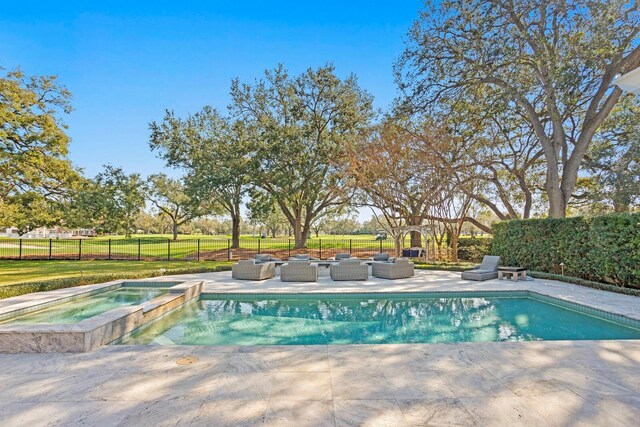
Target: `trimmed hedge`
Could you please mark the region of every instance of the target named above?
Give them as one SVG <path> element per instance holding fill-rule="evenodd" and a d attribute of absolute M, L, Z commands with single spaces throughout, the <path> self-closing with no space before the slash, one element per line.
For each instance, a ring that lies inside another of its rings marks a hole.
<path fill-rule="evenodd" d="M 484 256 L 490 253 L 492 238 L 461 238 L 458 242 L 458 259 L 475 262 L 481 262 Z"/>
<path fill-rule="evenodd" d="M 492 254 L 501 256 L 501 265 L 509 265 L 522 266 L 535 271 L 556 274 L 560 274 L 562 270 L 560 264 L 564 263 L 565 282 L 567 275 L 590 281 L 609 283 L 616 286 L 640 288 L 640 214 L 634 214 L 612 214 L 593 217 L 579 217 L 555 219 L 551 218 L 507 221 L 494 224 L 494 234 L 491 249 Z"/>
<path fill-rule="evenodd" d="M 472 268 L 476 265 L 473 263 L 463 263 L 433 262 L 426 263 L 420 262 L 414 262 L 415 268 L 422 270 L 448 271 L 461 272 Z"/>
<path fill-rule="evenodd" d="M 218 265 L 211 267 L 184 268 L 161 270 L 149 270 L 138 272 L 116 273 L 110 273 L 83 275 L 42 281 L 38 281 L 19 283 L 8 285 L 0 286 L 0 299 L 12 297 L 34 292 L 48 291 L 53 290 L 85 285 L 107 282 L 115 280 L 138 279 L 167 275 L 186 274 L 193 274 L 210 272 L 231 271 L 231 264 L 227 265 Z"/>

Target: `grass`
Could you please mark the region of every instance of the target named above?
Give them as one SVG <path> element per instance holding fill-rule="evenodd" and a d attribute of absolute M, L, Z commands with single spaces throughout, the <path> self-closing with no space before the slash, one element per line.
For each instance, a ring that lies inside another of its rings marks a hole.
<path fill-rule="evenodd" d="M 228 266 L 232 263 L 224 262 L 199 262 L 177 261 L 170 262 L 134 261 L 56 261 L 0 261 L 0 286 L 21 283 L 87 276 L 94 276 L 129 273 L 139 275 L 149 275 L 158 274 L 159 270 L 163 269 L 171 271 L 214 270 L 222 266 Z"/>

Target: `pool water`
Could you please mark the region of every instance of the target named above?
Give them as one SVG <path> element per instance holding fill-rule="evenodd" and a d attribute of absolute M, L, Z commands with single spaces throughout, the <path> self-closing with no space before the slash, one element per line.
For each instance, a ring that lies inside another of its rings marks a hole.
<path fill-rule="evenodd" d="M 102 292 L 59 304 L 53 305 L 38 311 L 32 312 L 16 317 L 8 318 L 0 323 L 5 324 L 25 324 L 46 323 L 51 324 L 76 323 L 88 318 L 101 314 L 118 307 L 141 304 L 168 292 L 168 288 L 148 287 L 122 287 L 110 291 Z"/>
<path fill-rule="evenodd" d="M 254 296 L 225 299 L 209 299 L 205 296 L 200 300 L 172 312 L 152 323 L 140 328 L 123 340 L 123 344 L 231 345 L 277 345 L 419 343 L 517 341 L 547 340 L 640 339 L 640 330 L 529 297 L 486 297 L 471 293 L 469 297 L 445 298 L 428 298 L 406 297 L 374 298 L 354 296 L 290 297 L 280 298 Z"/>

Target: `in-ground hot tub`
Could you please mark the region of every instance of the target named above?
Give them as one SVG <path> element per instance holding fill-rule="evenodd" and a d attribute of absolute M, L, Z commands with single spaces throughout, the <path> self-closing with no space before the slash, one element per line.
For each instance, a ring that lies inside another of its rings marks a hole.
<path fill-rule="evenodd" d="M 85 319 L 93 317 L 119 307 L 142 304 L 157 297 L 168 293 L 168 288 L 181 282 L 160 283 L 158 287 L 151 283 L 146 287 L 134 282 L 124 282 L 121 286 L 114 289 L 93 293 L 89 295 L 71 299 L 70 301 L 57 303 L 52 305 L 46 304 L 40 309 L 34 306 L 34 311 L 15 316 L 9 316 L 0 320 L 0 324 L 66 324 L 77 323 Z"/>
<path fill-rule="evenodd" d="M 9 353 L 32 352 L 86 352 L 111 342 L 152 320 L 198 297 L 202 290 L 202 281 L 175 282 L 169 281 L 117 281 L 103 284 L 90 285 L 47 292 L 30 294 L 3 300 L 0 310 L 0 352 Z"/>

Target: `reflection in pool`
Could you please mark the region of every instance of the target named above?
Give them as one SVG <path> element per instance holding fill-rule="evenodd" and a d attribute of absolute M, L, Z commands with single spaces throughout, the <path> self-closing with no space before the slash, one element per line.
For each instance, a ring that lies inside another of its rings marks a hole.
<path fill-rule="evenodd" d="M 271 344 L 352 344 L 474 342 L 513 340 L 542 340 L 621 339 L 640 338 L 640 330 L 551 304 L 529 297 L 483 297 L 477 294 L 455 298 L 424 298 L 395 295 L 389 298 L 371 298 L 358 296 L 286 297 L 282 298 L 251 296 L 228 299 L 202 299 L 173 312 L 136 331 L 124 340 L 124 344 L 256 345 Z"/>

